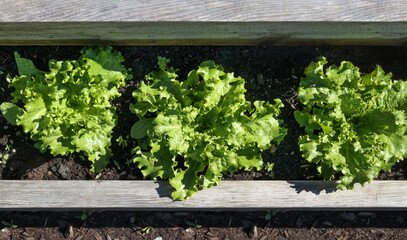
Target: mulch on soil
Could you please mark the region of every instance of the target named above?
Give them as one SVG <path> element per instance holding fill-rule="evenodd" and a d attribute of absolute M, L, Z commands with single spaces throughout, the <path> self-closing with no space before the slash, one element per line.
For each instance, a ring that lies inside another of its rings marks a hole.
<path fill-rule="evenodd" d="M 165 239 L 249 239 L 342 239 L 407 239 L 407 212 L 303 212 L 263 211 L 261 212 L 96 212 L 90 213 L 84 218 L 84 212 L 16 212 L 0 213 L 0 219 L 16 226 L 16 228 L 1 226 L 0 239 L 124 239 L 154 239 L 158 237 Z"/>

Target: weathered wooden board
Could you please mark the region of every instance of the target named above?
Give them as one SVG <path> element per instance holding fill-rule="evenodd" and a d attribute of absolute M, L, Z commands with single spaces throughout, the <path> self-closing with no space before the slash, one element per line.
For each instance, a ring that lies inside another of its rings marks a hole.
<path fill-rule="evenodd" d="M 259 210 L 271 209 L 332 210 L 358 210 L 362 209 L 407 210 L 407 181 L 375 181 L 363 188 L 358 186 L 353 190 L 342 191 L 336 190 L 334 182 L 312 181 L 223 181 L 220 185 L 201 191 L 190 199 L 185 201 L 173 201 L 170 197 L 171 188 L 167 182 L 141 181 L 25 181 L 21 180 L 11 181 L 0 181 L 0 210 L 8 210 L 12 209 L 25 210 L 52 209 L 66 210 L 89 209 L 136 210 Z"/>
<path fill-rule="evenodd" d="M 407 21 L 407 0 L 388 0 L 384 1 L 370 0 L 311 0 L 307 1 L 299 0 L 178 0 L 169 1 L 159 0 L 142 0 L 138 1 L 130 0 L 90 0 L 86 1 L 80 0 L 1 0 L 0 5 L 0 19 L 4 22 L 45 22 L 66 21 L 73 22 L 96 21 L 102 22 L 111 21 L 119 21 L 123 22 L 134 21 L 140 22 L 163 21 L 199 21 L 203 22 L 222 21 L 226 22 L 237 21 L 262 21 L 266 22 L 275 21 L 357 21 Z"/>
<path fill-rule="evenodd" d="M 294 0 L 253 0 L 249 1 L 233 0 L 177 0 L 173 1 L 153 0 L 144 1 L 121 0 L 113 1 L 109 0 L 89 1 L 75 0 L 71 1 L 53 0 L 1 0 L 0 5 L 0 45 L 77 45 L 90 44 L 147 45 L 288 45 L 311 44 L 332 44 L 349 45 L 353 44 L 374 45 L 405 45 L 407 41 L 407 1 L 401 0 L 374 1 L 362 0 L 314 0 L 310 1 Z"/>

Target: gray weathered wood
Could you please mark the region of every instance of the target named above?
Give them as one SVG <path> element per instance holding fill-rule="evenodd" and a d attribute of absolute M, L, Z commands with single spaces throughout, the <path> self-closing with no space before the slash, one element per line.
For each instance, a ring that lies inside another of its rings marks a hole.
<path fill-rule="evenodd" d="M 1 0 L 0 5 L 0 45 L 33 45 L 48 44 L 71 45 L 93 44 L 150 45 L 203 45 L 287 45 L 310 44 L 336 44 L 405 45 L 407 40 L 407 1 L 399 0 L 375 1 L 361 0 L 314 0 L 310 1 L 294 0 L 179 0 L 171 1 L 155 0 L 141 1 L 123 0 L 113 1 L 107 0 L 91 1 L 75 0 L 71 1 L 55 0 Z"/>
<path fill-rule="evenodd" d="M 25 181 L 21 180 L 13 181 L 2 180 L 0 184 L 0 210 L 21 209 L 27 210 L 50 209 L 69 210 L 82 209 L 147 210 L 218 210 L 291 209 L 312 210 L 331 209 L 338 210 L 379 209 L 384 210 L 407 209 L 407 181 L 375 181 L 363 188 L 358 185 L 354 190 L 336 191 L 334 182 L 312 181 L 224 181 L 218 186 L 203 190 L 188 200 L 184 201 L 173 201 L 170 197 L 171 188 L 167 182 L 141 181 Z"/>
<path fill-rule="evenodd" d="M 1 0 L 0 5 L 0 21 L 5 22 L 90 22 L 107 22 L 112 21 L 127 22 L 131 21 L 142 22 L 180 21 L 194 22 L 198 21 L 203 22 L 286 22 L 295 21 L 299 22 L 318 21 L 351 21 L 355 22 L 390 21 L 407 21 L 407 0 L 387 0 L 383 1 L 371 0 L 311 0 L 307 1 L 299 0 L 175 0 L 171 1 L 157 0 L 143 0 L 139 1 L 129 0 L 90 0 L 86 1 L 80 0 Z"/>

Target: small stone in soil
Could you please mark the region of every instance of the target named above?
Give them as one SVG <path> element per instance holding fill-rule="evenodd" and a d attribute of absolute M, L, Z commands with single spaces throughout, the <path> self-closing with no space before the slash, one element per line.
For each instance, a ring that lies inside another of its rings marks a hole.
<path fill-rule="evenodd" d="M 66 179 L 68 177 L 68 173 L 70 170 L 70 168 L 63 163 L 59 163 L 58 170 L 59 175 L 60 173 L 61 178 Z"/>
<path fill-rule="evenodd" d="M 356 216 L 354 213 L 344 213 L 343 215 L 342 213 L 342 218 L 348 221 L 353 222 L 355 221 L 357 217 Z"/>
<path fill-rule="evenodd" d="M 264 85 L 264 78 L 263 74 L 258 74 L 257 77 L 257 81 L 259 85 Z"/>
<path fill-rule="evenodd" d="M 322 224 L 326 226 L 330 226 L 328 227 L 332 226 L 332 223 L 328 221 L 324 221 Z"/>
<path fill-rule="evenodd" d="M 193 228 L 189 228 L 185 230 L 187 233 L 192 233 L 193 235 L 194 231 Z"/>

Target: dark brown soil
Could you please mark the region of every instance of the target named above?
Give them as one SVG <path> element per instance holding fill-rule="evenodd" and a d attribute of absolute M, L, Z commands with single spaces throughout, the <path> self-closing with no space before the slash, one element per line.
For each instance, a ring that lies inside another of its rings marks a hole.
<path fill-rule="evenodd" d="M 0 239 L 102 239 L 147 239 L 151 240 L 161 236 L 164 240 L 173 239 L 231 239 L 263 239 L 344 239 L 407 239 L 407 212 L 281 212 L 264 212 L 94 212 L 87 215 L 86 219 L 83 218 L 84 212 L 16 212 L 0 213 L 0 219 L 7 222 L 8 227 L 0 227 Z M 14 225 L 15 229 L 9 225 Z"/>
<path fill-rule="evenodd" d="M 226 179 L 246 180 L 251 179 L 318 179 L 314 166 L 307 164 L 302 158 L 297 143 L 298 136 L 304 133 L 293 117 L 293 112 L 301 107 L 297 97 L 297 88 L 305 67 L 319 56 L 326 56 L 330 64 L 339 64 L 343 60 L 350 60 L 364 72 L 373 70 L 376 64 L 381 65 L 386 72 L 392 72 L 395 79 L 407 79 L 407 71 L 405 71 L 405 57 L 407 53 L 407 48 L 399 47 L 241 47 L 202 47 L 180 46 L 168 46 L 164 47 L 116 47 L 124 56 L 126 60 L 125 65 L 133 70 L 134 78 L 121 89 L 122 96 L 112 102 L 117 108 L 119 122 L 114 132 L 112 142 L 113 157 L 111 163 L 105 171 L 98 175 L 89 171 L 89 163 L 80 159 L 79 154 L 73 155 L 73 159 L 68 159 L 60 156 L 54 157 L 49 154 L 40 154 L 27 135 L 23 133 L 21 128 L 12 126 L 0 115 L 0 154 L 4 155 L 9 154 L 9 159 L 6 165 L 1 164 L 0 171 L 0 178 L 5 179 L 137 179 L 143 178 L 139 170 L 132 165 L 126 164 L 131 158 L 132 141 L 130 139 L 126 147 L 124 143 L 119 144 L 116 140 L 120 135 L 125 139 L 129 134 L 131 126 L 135 121 L 135 117 L 129 112 L 129 104 L 133 101 L 131 94 L 146 74 L 156 69 L 157 57 L 162 56 L 171 59 L 171 65 L 179 69 L 180 79 L 185 79 L 189 71 L 195 68 L 203 61 L 211 59 L 224 66 L 226 72 L 232 72 L 246 79 L 247 99 L 272 101 L 276 98 L 281 98 L 285 106 L 282 110 L 281 117 L 289 131 L 284 141 L 273 153 L 266 151 L 262 154 L 264 161 L 274 163 L 274 171 L 270 173 L 263 171 L 239 172 L 225 176 Z M 46 70 L 49 59 L 74 59 L 78 58 L 81 47 L 0 47 L 0 103 L 12 99 L 5 78 L 8 73 L 16 75 L 16 67 L 13 55 L 14 51 L 18 51 L 22 56 L 33 60 L 38 68 Z M 403 161 L 394 166 L 392 173 L 383 173 L 377 178 L 382 179 L 407 179 L 407 162 Z"/>
<path fill-rule="evenodd" d="M 216 47 L 165 46 L 167 47 L 116 47 L 124 56 L 127 61 L 125 65 L 133 70 L 134 79 L 128 82 L 121 90 L 122 96 L 112 102 L 117 108 L 119 123 L 115 129 L 111 147 L 114 154 L 111 163 L 105 171 L 97 175 L 89 171 L 89 163 L 82 160 L 79 154 L 74 154 L 71 159 L 46 153 L 42 154 L 33 147 L 33 143 L 20 127 L 11 126 L 0 115 L 0 156 L 8 155 L 8 160 L 0 164 L 0 179 L 141 179 L 142 175 L 134 165 L 126 163 L 132 158 L 130 152 L 133 143 L 130 139 L 127 145 L 116 141 L 119 135 L 126 139 L 136 118 L 129 111 L 129 105 L 133 100 L 130 95 L 146 74 L 156 69 L 157 55 L 171 59 L 171 65 L 180 69 L 179 74 L 181 79 L 185 79 L 188 72 L 198 66 L 201 61 L 212 59 L 217 63 L 222 64 L 227 72 L 232 72 L 246 79 L 247 99 L 272 101 L 280 97 L 285 105 L 281 117 L 289 131 L 283 143 L 272 153 L 268 151 L 263 153 L 264 162 L 274 162 L 274 170 L 270 173 L 263 171 L 240 172 L 227 175 L 224 179 L 283 179 L 287 180 L 302 179 L 319 179 L 313 165 L 307 165 L 301 156 L 297 143 L 298 136 L 304 133 L 293 118 L 293 112 L 297 109 L 301 109 L 297 96 L 297 88 L 305 67 L 319 56 L 326 56 L 330 64 L 338 64 L 343 60 L 350 60 L 364 72 L 373 70 L 376 64 L 381 65 L 386 72 L 392 72 L 395 79 L 407 79 L 406 63 L 407 47 L 363 47 L 359 46 L 343 47 Z M 151 212 L 141 213 L 137 212 L 106 212 L 94 213 L 84 221 L 80 220 L 82 213 L 18 212 L 1 212 L 0 219 L 4 225 L 12 222 L 18 226 L 14 229 L 6 226 L 0 233 L 0 239 L 60 239 L 66 236 L 72 239 L 153 239 L 160 236 L 164 239 L 305 239 L 407 239 L 407 217 L 406 212 L 389 213 L 385 212 L 283 212 L 271 213 L 269 221 L 265 220 L 266 212 L 242 212 L 189 212 L 185 213 Z M 7 74 L 16 75 L 13 53 L 17 51 L 24 57 L 32 59 L 38 68 L 46 70 L 49 59 L 74 59 L 78 58 L 81 47 L 0 47 L 0 103 L 11 100 L 10 90 L 5 79 Z M 377 179 L 407 179 L 407 161 L 402 161 L 394 166 L 391 173 L 381 173 Z M 69 226 L 73 227 L 69 236 Z M 148 226 L 153 228 L 147 233 Z"/>

